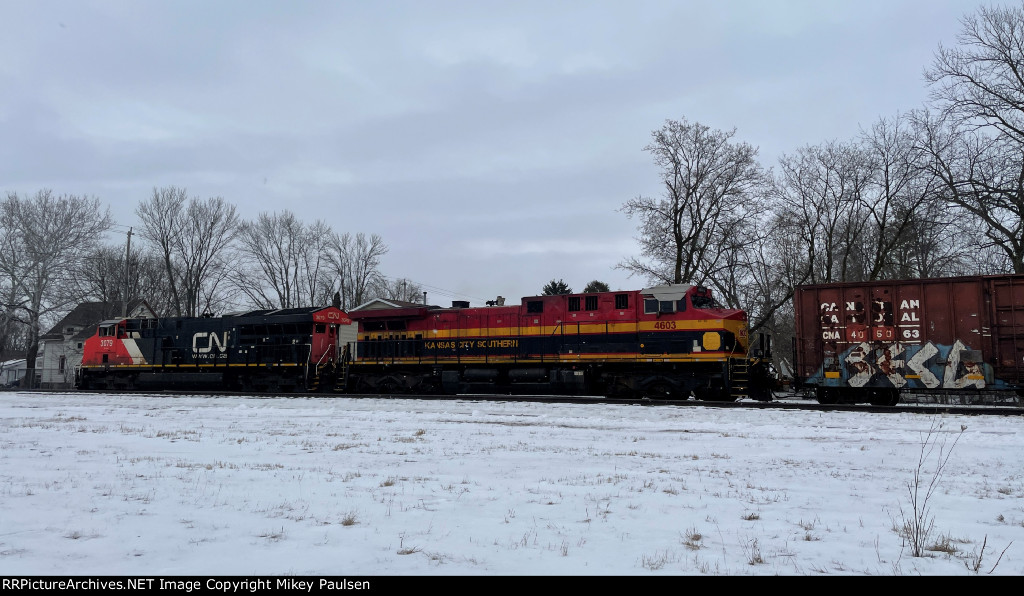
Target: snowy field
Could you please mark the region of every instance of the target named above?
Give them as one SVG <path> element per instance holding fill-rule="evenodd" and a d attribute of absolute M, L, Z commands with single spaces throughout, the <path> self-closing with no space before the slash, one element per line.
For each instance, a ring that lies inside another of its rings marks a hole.
<path fill-rule="evenodd" d="M 562 575 L 1023 575 L 1024 566 L 1024 419 L 1013 417 L 734 410 L 701 407 L 655 407 L 331 398 L 238 398 L 115 396 L 0 392 L 0 575 Z M 909 493 L 917 477 L 919 518 L 925 520 L 924 556 L 913 556 L 908 528 L 916 510 Z"/>

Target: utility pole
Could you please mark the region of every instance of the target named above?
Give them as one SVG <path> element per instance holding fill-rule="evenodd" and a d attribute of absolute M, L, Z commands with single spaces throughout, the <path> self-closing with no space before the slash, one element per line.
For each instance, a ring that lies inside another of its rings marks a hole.
<path fill-rule="evenodd" d="M 122 309 L 122 318 L 127 318 L 127 314 L 128 296 L 130 284 L 129 273 L 130 275 L 130 241 L 132 234 L 132 228 L 130 227 L 127 233 L 126 253 L 125 272 L 125 284 Z"/>

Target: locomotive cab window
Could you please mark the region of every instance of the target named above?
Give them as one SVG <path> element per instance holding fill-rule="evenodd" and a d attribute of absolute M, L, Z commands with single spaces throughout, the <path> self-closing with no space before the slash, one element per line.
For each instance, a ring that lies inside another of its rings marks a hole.
<path fill-rule="evenodd" d="M 320 334 L 325 333 L 326 329 L 326 325 L 321 323 L 322 324 L 316 324 L 315 327 L 315 333 Z"/>
<path fill-rule="evenodd" d="M 543 313 L 543 301 L 537 300 L 535 301 L 527 301 L 527 313 Z"/>
<path fill-rule="evenodd" d="M 644 299 L 644 314 L 656 314 L 659 310 L 659 301 L 655 299 Z"/>

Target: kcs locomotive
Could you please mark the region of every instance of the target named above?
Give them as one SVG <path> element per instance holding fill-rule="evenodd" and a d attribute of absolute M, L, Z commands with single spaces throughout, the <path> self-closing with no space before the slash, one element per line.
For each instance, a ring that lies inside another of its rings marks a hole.
<path fill-rule="evenodd" d="M 653 287 L 644 290 L 527 297 L 519 305 L 470 308 L 466 303 L 455 302 L 450 310 L 418 305 L 349 312 L 349 316 L 360 325 L 358 338 L 346 388 L 354 393 L 542 393 L 619 396 L 646 396 L 673 399 L 733 400 L 746 396 L 764 400 L 772 398 L 763 377 L 761 359 L 749 360 L 746 312 L 720 307 L 706 287 L 678 284 Z"/>

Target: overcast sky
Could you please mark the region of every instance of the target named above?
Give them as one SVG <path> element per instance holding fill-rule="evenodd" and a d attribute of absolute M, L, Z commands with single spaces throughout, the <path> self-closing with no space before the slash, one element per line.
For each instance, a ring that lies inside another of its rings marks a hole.
<path fill-rule="evenodd" d="M 128 226 L 138 226 L 134 208 L 157 187 L 176 185 L 201 198 L 219 195 L 237 206 L 247 220 L 264 211 L 290 210 L 309 223 L 320 217 L 340 232 L 379 233 L 390 248 L 381 268 L 389 277 L 407 277 L 425 286 L 432 304 L 538 294 L 550 279 L 563 279 L 577 291 L 596 278 L 616 289 L 637 289 L 647 284 L 614 266 L 638 252 L 635 222 L 617 210 L 631 197 L 658 195 L 657 169 L 643 148 L 665 120 L 685 118 L 721 129 L 738 129 L 735 139 L 754 145 L 764 166 L 805 145 L 852 138 L 880 117 L 920 107 L 928 96 L 922 75 L 939 44 L 953 45 L 963 17 L 981 5 L 969 0 L 645 1 L 530 2 L 438 1 L 401 2 L 309 1 L 0 0 L 0 191 L 32 194 L 40 189 L 98 197 L 112 207 L 118 225 L 109 241 L 121 243 Z"/>

